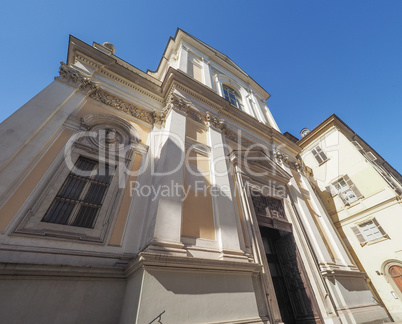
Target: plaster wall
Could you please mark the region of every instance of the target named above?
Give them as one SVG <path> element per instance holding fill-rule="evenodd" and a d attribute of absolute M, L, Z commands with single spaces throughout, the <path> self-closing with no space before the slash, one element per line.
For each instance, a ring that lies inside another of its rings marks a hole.
<path fill-rule="evenodd" d="M 143 290 L 141 297 L 141 307 L 137 318 L 137 323 L 148 323 L 161 313 L 165 312 L 162 316 L 162 322 L 171 323 L 213 323 L 218 322 L 226 323 L 241 322 L 241 320 L 258 319 L 258 309 L 251 275 L 236 273 L 220 273 L 196 271 L 180 271 L 148 270 L 144 275 Z"/>
<path fill-rule="evenodd" d="M 85 280 L 66 278 L 38 277 L 12 278 L 3 276 L 0 282 L 0 322 L 12 324 L 23 323 L 56 323 L 60 324 L 81 323 L 91 323 L 114 324 L 119 322 L 125 287 L 125 280 L 97 279 Z"/>

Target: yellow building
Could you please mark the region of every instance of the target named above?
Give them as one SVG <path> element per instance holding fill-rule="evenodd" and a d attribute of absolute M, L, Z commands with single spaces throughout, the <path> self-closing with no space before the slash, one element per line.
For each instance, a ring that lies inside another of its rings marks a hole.
<path fill-rule="evenodd" d="M 372 148 L 341 120 L 336 115 L 332 115 L 311 131 L 306 130 L 302 131 L 302 138 L 298 143 L 303 149 L 301 156 L 305 164 L 311 168 L 314 176 L 312 179 L 316 185 L 316 190 L 338 231 L 351 252 L 359 263 L 360 268 L 366 272 L 377 295 L 382 301 L 395 321 L 402 321 L 402 238 L 401 234 L 402 222 L 402 176 L 394 169 Z"/>
<path fill-rule="evenodd" d="M 90 45 L 70 36 L 67 62 L 61 64 L 59 77 L 1 124 L 0 131 L 0 322 L 7 323 L 358 323 L 382 323 L 390 320 L 385 310 L 374 298 L 365 281 L 365 276 L 348 253 L 308 180 L 306 171 L 296 157 L 302 152 L 301 148 L 281 133 L 267 106 L 268 92 L 225 55 L 179 29 L 169 41 L 156 71 L 143 72 L 116 56 L 114 46 L 108 43 Z"/>

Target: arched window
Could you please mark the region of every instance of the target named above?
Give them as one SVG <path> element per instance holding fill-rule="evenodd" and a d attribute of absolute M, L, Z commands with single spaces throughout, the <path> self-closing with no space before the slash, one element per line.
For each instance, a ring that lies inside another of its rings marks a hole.
<path fill-rule="evenodd" d="M 388 271 L 389 271 L 389 275 L 390 275 L 397 286 L 402 293 L 402 267 L 400 266 L 395 265 L 395 266 L 390 267 Z"/>
<path fill-rule="evenodd" d="M 240 95 L 233 89 L 224 84 L 223 85 L 223 94 L 225 99 L 228 100 L 231 104 L 240 109 L 243 110 L 243 106 L 242 104 Z"/>

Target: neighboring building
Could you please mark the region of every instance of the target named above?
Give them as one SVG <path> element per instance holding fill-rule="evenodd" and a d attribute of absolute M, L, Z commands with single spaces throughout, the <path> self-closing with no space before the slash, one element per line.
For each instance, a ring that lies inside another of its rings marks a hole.
<path fill-rule="evenodd" d="M 304 132 L 304 136 L 298 143 L 303 149 L 301 156 L 305 164 L 312 169 L 313 174 L 312 181 L 316 184 L 315 188 L 338 231 L 354 256 L 356 261 L 360 262 L 359 267 L 369 275 L 371 283 L 392 317 L 396 321 L 402 321 L 402 237 L 401 233 L 402 225 L 402 176 L 394 169 L 372 148 L 341 120 L 336 115 L 332 115 L 310 132 Z"/>
<path fill-rule="evenodd" d="M 306 177 L 308 172 L 296 158 L 301 152 L 300 147 L 281 133 L 266 104 L 269 94 L 226 56 L 181 30 L 168 43 L 157 70 L 145 73 L 115 56 L 111 43 L 88 45 L 70 36 L 67 64 L 62 63 L 59 76 L 46 88 L 6 120 L 0 126 L 0 323 L 287 323 L 380 323 L 390 321 L 386 311 L 374 298 L 365 281 L 366 275 L 356 266 Z M 390 238 L 396 236 L 390 228 Z"/>

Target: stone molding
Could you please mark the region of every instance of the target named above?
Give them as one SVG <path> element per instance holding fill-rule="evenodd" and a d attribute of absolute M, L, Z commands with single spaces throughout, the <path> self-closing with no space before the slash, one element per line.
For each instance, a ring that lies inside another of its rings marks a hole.
<path fill-rule="evenodd" d="M 213 115 L 208 112 L 207 111 L 205 118 L 207 126 L 211 127 L 219 131 L 224 132 L 224 131 L 226 128 L 226 124 L 223 119 L 218 119 L 218 117 Z"/>
<path fill-rule="evenodd" d="M 156 112 L 147 111 L 139 108 L 101 89 L 97 89 L 89 94 L 89 98 L 107 105 L 117 110 L 121 111 L 145 122 L 150 124 L 154 124 L 157 118 Z"/>
<path fill-rule="evenodd" d="M 240 137 L 238 134 L 231 130 L 227 129 L 226 128 L 226 133 L 225 131 L 226 138 L 241 145 L 245 147 L 249 147 L 253 145 L 253 144 L 255 144 L 248 140 L 243 137 Z"/>
<path fill-rule="evenodd" d="M 89 98 L 102 103 L 122 112 L 126 113 L 131 116 L 150 124 L 156 123 L 160 121 L 158 114 L 154 111 L 153 112 L 141 109 L 126 101 L 118 97 L 111 94 L 104 90 L 100 89 L 100 84 L 95 82 L 89 77 L 85 77 L 78 71 L 67 65 L 62 61 L 59 72 L 59 78 L 71 85 L 78 88 L 81 91 L 87 94 Z"/>

